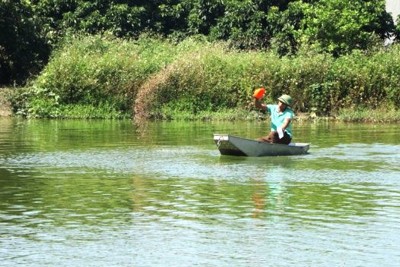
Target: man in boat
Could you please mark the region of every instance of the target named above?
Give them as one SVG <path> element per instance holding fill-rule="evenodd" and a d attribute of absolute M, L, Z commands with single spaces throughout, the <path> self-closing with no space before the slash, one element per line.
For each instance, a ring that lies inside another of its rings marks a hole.
<path fill-rule="evenodd" d="M 265 88 L 260 88 L 255 91 L 253 96 L 254 98 L 255 107 L 263 111 L 267 111 L 270 115 L 271 121 L 271 131 L 268 136 L 263 136 L 257 140 L 272 143 L 289 144 L 292 139 L 292 121 L 294 117 L 294 113 L 292 109 L 291 110 L 292 98 L 288 95 L 284 94 L 278 98 L 278 104 L 265 104 L 261 102 L 265 95 Z"/>

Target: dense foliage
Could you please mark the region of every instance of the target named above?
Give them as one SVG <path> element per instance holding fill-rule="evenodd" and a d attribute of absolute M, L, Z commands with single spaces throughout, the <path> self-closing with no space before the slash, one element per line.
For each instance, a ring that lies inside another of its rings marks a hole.
<path fill-rule="evenodd" d="M 367 53 L 357 50 L 347 55 L 337 58 L 328 53 L 316 52 L 313 48 L 301 49 L 296 57 L 288 56 L 282 57 L 273 51 L 245 51 L 231 49 L 226 42 L 209 42 L 203 38 L 188 38 L 178 43 L 145 37 L 141 37 L 136 41 L 126 41 L 113 37 L 93 36 L 68 39 L 54 54 L 49 63 L 38 78 L 27 88 L 18 92 L 13 99 L 15 113 L 30 117 L 52 117 L 117 118 L 134 116 L 138 119 L 146 118 L 205 118 L 212 113 L 230 110 L 234 112 L 236 118 L 241 114 L 251 115 L 252 103 L 251 94 L 255 88 L 263 86 L 268 90 L 266 102 L 274 102 L 281 93 L 289 93 L 295 100 L 294 109 L 298 112 L 314 112 L 318 115 L 338 115 L 343 108 L 364 109 L 374 110 L 384 106 L 385 110 L 398 109 L 400 105 L 400 46 L 397 45 Z"/>
<path fill-rule="evenodd" d="M 38 73 L 45 63 L 50 52 L 50 48 L 47 44 L 45 38 L 41 35 L 40 26 L 33 16 L 31 7 L 23 2 L 2 0 L 0 3 L 0 85 L 5 84 L 9 84 L 15 82 L 21 84 L 33 74 Z"/>
<path fill-rule="evenodd" d="M 385 12 L 385 0 L 217 0 L 211 1 L 197 0 L 42 0 L 0 0 L 0 84 L 22 83 L 35 74 L 45 65 L 52 50 L 57 47 L 63 38 L 76 34 L 107 34 L 126 39 L 137 38 L 145 32 L 150 33 L 180 41 L 190 36 L 205 35 L 209 41 L 226 40 L 231 47 L 243 49 L 275 49 L 280 56 L 295 54 L 303 45 L 312 45 L 315 49 L 338 56 L 350 53 L 355 49 L 367 49 L 384 38 L 397 32 L 390 16 Z"/>

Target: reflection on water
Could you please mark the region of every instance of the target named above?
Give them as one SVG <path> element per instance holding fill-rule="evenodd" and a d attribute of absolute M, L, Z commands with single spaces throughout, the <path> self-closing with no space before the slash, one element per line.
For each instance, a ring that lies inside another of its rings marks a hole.
<path fill-rule="evenodd" d="M 296 139 L 311 143 L 310 154 L 301 156 L 254 158 L 220 156 L 212 140 L 212 132 L 224 132 L 251 137 L 260 136 L 265 126 L 261 123 L 150 123 L 140 134 L 131 122 L 77 121 L 24 121 L 0 119 L 0 258 L 3 266 L 191 266 L 195 265 L 210 266 L 395 266 L 399 259 L 400 186 L 399 173 L 400 146 L 397 142 L 398 125 L 389 125 L 384 127 L 340 124 L 312 124 L 296 125 Z"/>

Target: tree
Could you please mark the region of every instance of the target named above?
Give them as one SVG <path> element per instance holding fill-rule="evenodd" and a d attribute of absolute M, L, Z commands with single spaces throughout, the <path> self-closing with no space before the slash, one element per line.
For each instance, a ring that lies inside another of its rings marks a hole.
<path fill-rule="evenodd" d="M 224 14 L 216 19 L 216 24 L 210 28 L 210 39 L 219 39 L 231 41 L 235 47 L 247 49 L 268 47 L 270 38 L 267 27 L 267 17 L 265 12 L 260 9 L 260 4 L 264 1 L 250 0 L 241 1 L 239 0 L 224 1 Z"/>
<path fill-rule="evenodd" d="M 0 2 L 0 84 L 11 84 L 9 83 L 23 84 L 27 78 L 32 75 L 37 74 L 46 61 L 49 51 L 49 47 L 46 43 L 45 39 L 40 35 L 40 26 L 35 19 L 30 5 L 24 1 L 14 1 L 4 0 Z"/>
<path fill-rule="evenodd" d="M 5 84 L 13 82 L 23 83 L 28 77 L 38 72 L 46 61 L 52 48 L 64 37 L 69 34 L 82 33 L 89 34 L 108 33 L 121 38 L 136 38 L 145 32 L 151 32 L 163 36 L 183 37 L 200 34 L 208 37 L 210 41 L 219 40 L 229 41 L 232 46 L 243 49 L 264 49 L 275 48 L 280 55 L 294 55 L 301 45 L 311 45 L 336 56 L 348 53 L 355 49 L 366 49 L 391 35 L 399 36 L 400 29 L 395 27 L 392 19 L 385 9 L 385 0 L 212 0 L 40 0 L 1 0 L 0 5 L 0 83 Z"/>
<path fill-rule="evenodd" d="M 297 2 L 292 2 L 283 8 L 282 6 L 275 6 L 270 9 L 268 13 L 268 24 L 272 37 L 273 35 L 271 44 L 273 48 L 277 50 L 278 54 L 283 55 L 291 55 L 295 54 L 299 48 L 300 38 L 300 33 L 301 23 L 304 17 L 304 12 L 305 4 L 300 1 L 295 1 Z"/>
<path fill-rule="evenodd" d="M 336 56 L 352 51 L 354 49 L 366 49 L 373 43 L 377 36 L 383 39 L 388 36 L 389 33 L 394 31 L 394 27 L 393 22 L 386 12 L 384 0 L 354 0 L 350 2 L 346 0 L 320 0 L 305 4 L 303 10 L 304 14 L 304 18 L 301 23 L 300 35 L 303 43 L 315 44 L 323 50 L 331 53 Z"/>

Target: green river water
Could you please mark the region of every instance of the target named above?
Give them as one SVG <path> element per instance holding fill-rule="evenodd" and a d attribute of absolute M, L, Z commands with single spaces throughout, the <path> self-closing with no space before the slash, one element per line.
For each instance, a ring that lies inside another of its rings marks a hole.
<path fill-rule="evenodd" d="M 295 141 L 312 143 L 308 155 L 296 156 L 253 158 L 221 156 L 212 140 L 212 133 L 228 133 L 254 139 L 265 134 L 266 122 L 153 122 L 138 129 L 131 121 L 27 120 L 0 118 L 0 266 L 11 266 L 241 266 L 398 266 L 400 259 L 400 126 L 395 124 L 294 123 Z"/>

